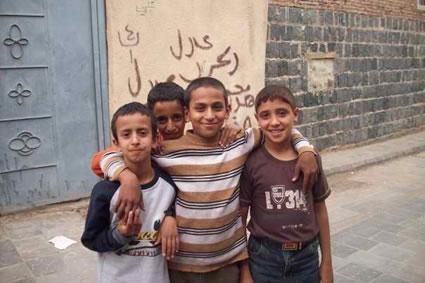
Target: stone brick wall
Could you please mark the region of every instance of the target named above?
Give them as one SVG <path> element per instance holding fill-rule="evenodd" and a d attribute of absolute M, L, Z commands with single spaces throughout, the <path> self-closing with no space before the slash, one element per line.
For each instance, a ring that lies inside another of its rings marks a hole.
<path fill-rule="evenodd" d="M 284 84 L 290 87 L 296 94 L 298 106 L 302 109 L 299 119 L 299 129 L 314 142 L 319 149 L 364 142 L 391 135 L 397 132 L 425 125 L 425 17 L 418 19 L 399 18 L 311 8 L 288 7 L 279 5 L 269 5 L 268 20 L 268 37 L 266 49 L 266 84 Z M 308 91 L 307 64 L 306 53 L 329 53 L 336 52 L 334 63 L 334 80 L 332 88 L 320 91 Z M 326 1 L 338 3 L 342 1 Z"/>

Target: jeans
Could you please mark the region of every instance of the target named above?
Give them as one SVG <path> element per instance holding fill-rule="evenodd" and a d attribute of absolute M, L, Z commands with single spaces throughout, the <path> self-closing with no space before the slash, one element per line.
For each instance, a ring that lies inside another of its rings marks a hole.
<path fill-rule="evenodd" d="M 248 243 L 249 261 L 249 267 L 255 283 L 278 283 L 282 282 L 299 283 L 303 282 L 308 283 L 320 282 L 319 267 L 319 258 L 318 251 L 319 241 L 317 236 L 306 244 L 301 250 L 294 251 L 282 250 L 279 244 L 270 240 L 255 238 L 251 236 Z"/>

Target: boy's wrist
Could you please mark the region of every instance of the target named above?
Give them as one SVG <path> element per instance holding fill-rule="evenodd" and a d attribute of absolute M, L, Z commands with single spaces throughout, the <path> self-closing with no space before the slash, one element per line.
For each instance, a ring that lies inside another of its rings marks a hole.
<path fill-rule="evenodd" d="M 117 243 L 123 246 L 128 243 L 132 241 L 135 237 L 136 236 L 126 236 L 122 235 L 118 228 L 119 227 L 114 227 L 112 231 L 112 236 Z"/>

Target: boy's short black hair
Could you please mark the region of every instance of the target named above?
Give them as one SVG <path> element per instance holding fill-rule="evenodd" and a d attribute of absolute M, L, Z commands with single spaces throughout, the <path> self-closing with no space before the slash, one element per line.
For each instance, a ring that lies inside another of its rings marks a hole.
<path fill-rule="evenodd" d="M 115 140 L 118 141 L 117 131 L 116 126 L 117 119 L 121 116 L 125 116 L 137 113 L 139 113 L 150 118 L 152 134 L 152 138 L 155 139 L 157 134 L 157 124 L 156 119 L 151 110 L 146 106 L 138 102 L 132 102 L 122 106 L 115 112 L 111 121 L 111 128 L 112 134 Z"/>
<path fill-rule="evenodd" d="M 182 87 L 173 82 L 164 82 L 156 85 L 149 91 L 147 99 L 147 103 L 148 107 L 152 110 L 156 102 L 171 101 L 178 101 L 183 108 L 184 104 L 184 95 L 185 91 Z"/>
<path fill-rule="evenodd" d="M 202 87 L 211 87 L 222 91 L 224 96 L 225 104 L 226 108 L 228 105 L 228 95 L 226 90 L 222 82 L 217 79 L 210 77 L 201 77 L 192 81 L 187 87 L 185 91 L 184 98 L 184 104 L 188 109 L 190 103 L 191 97 L 191 93 L 195 90 Z"/>
<path fill-rule="evenodd" d="M 257 112 L 259 106 L 270 99 L 273 100 L 277 98 L 282 100 L 290 105 L 293 109 L 296 108 L 295 98 L 291 90 L 284 86 L 278 85 L 271 85 L 264 87 L 257 95 L 255 99 L 255 111 Z"/>

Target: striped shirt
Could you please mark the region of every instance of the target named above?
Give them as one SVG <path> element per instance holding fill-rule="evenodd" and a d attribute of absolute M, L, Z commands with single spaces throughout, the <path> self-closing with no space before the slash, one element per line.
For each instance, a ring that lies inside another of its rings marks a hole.
<path fill-rule="evenodd" d="M 176 200 L 176 216 L 180 242 L 179 250 L 173 260 L 169 262 L 169 268 L 191 272 L 207 272 L 215 270 L 232 263 L 248 258 L 246 246 L 246 234 L 241 220 L 239 202 L 239 180 L 246 160 L 250 152 L 262 142 L 263 138 L 259 129 L 248 129 L 241 133 L 227 148 L 222 148 L 215 143 L 209 143 L 192 133 L 188 133 L 180 139 L 163 142 L 164 155 L 154 156 L 154 160 L 165 170 L 167 171 L 179 189 Z M 124 166 L 120 153 L 113 152 L 105 154 L 101 162 L 102 169 L 107 176 L 116 177 Z M 292 135 L 294 145 L 298 152 L 312 149 L 303 147 L 310 144 L 296 131 Z"/>

